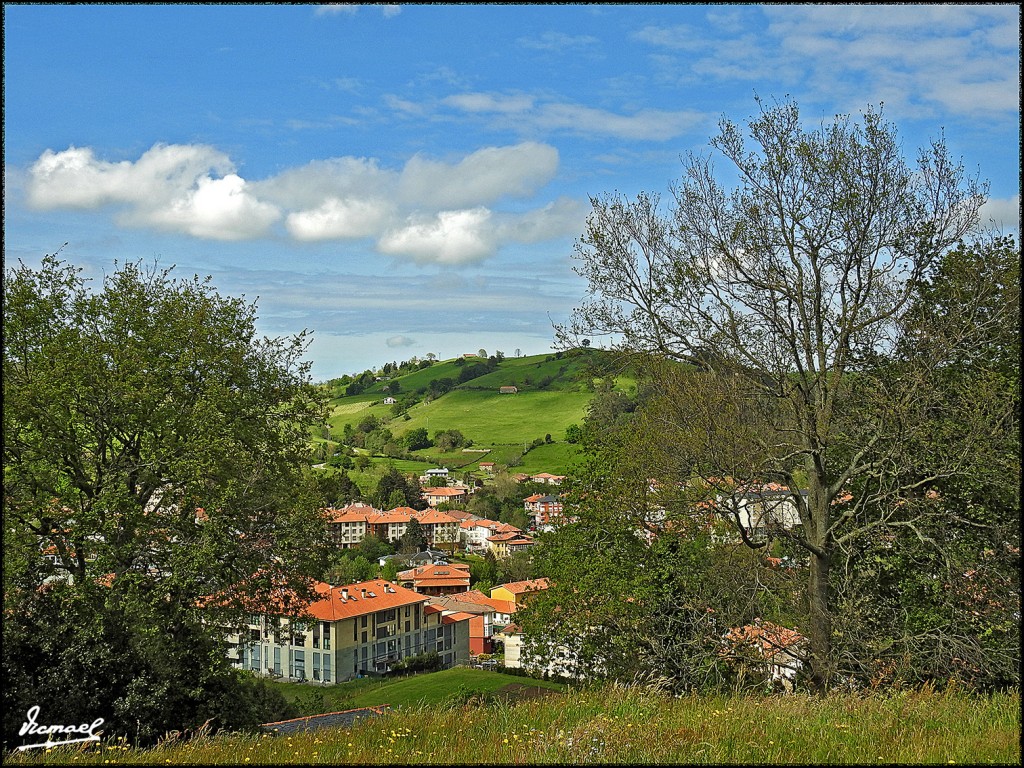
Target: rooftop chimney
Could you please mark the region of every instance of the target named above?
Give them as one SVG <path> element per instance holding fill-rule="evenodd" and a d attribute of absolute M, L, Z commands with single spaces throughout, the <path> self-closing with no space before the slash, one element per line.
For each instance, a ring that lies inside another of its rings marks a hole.
<path fill-rule="evenodd" d="M 364 599 L 366 596 L 366 590 L 367 589 L 363 588 L 361 590 L 361 595 Z"/>
<path fill-rule="evenodd" d="M 346 588 L 342 588 L 341 593 L 343 601 L 348 599 L 348 589 Z"/>

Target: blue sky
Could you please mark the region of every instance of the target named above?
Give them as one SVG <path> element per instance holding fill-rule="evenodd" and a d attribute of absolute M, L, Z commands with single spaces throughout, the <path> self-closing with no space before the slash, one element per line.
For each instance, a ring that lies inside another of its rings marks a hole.
<path fill-rule="evenodd" d="M 533 354 L 551 351 L 554 323 L 564 321 L 586 291 L 571 258 L 592 194 L 663 192 L 680 173 L 680 154 L 705 151 L 721 116 L 742 122 L 757 112 L 754 96 L 795 99 L 809 123 L 883 103 L 885 116 L 897 125 L 908 157 L 943 129 L 951 152 L 992 185 L 984 216 L 1019 237 L 1020 185 L 1020 11 L 1015 5 L 262 5 L 4 5 L 4 249 L 6 263 L 35 263 L 67 242 L 62 255 L 98 278 L 118 261 L 158 261 L 183 276 L 208 275 L 222 292 L 258 299 L 260 332 L 274 337 L 313 330 L 310 356 L 316 381 L 431 352 L 443 358 L 478 350 Z"/>

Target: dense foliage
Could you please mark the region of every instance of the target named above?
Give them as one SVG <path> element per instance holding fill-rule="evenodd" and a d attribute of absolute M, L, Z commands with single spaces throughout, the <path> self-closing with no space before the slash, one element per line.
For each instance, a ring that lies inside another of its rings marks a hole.
<path fill-rule="evenodd" d="M 218 294 L 207 280 L 172 280 L 169 270 L 121 264 L 93 291 L 76 267 L 48 255 L 37 271 L 21 264 L 4 274 L 3 444 L 4 448 L 4 673 L 5 735 L 8 739 L 29 706 L 38 705 L 49 722 L 77 723 L 88 718 L 105 717 L 107 733 L 154 739 L 168 729 L 195 727 L 211 716 L 222 725 L 245 725 L 266 713 L 226 661 L 222 630 L 240 620 L 244 599 L 289 590 L 299 611 L 310 584 L 300 576 L 322 569 L 326 541 L 319 509 L 323 501 L 308 473 L 310 434 L 324 417 L 324 406 L 309 382 L 304 338 L 260 339 L 255 332 L 255 306 Z"/>
<path fill-rule="evenodd" d="M 586 600 L 629 597 L 643 616 L 656 615 L 631 570 L 648 567 L 663 536 L 692 542 L 688 527 L 710 518 L 730 524 L 733 538 L 749 548 L 790 557 L 805 581 L 792 611 L 807 642 L 802 668 L 816 688 L 893 673 L 912 679 L 957 677 L 1000 686 L 1019 675 L 1019 470 L 1019 249 L 1011 240 L 982 235 L 976 225 L 986 186 L 966 176 L 940 139 L 920 151 L 915 161 L 904 160 L 895 128 L 869 109 L 858 122 L 844 115 L 809 130 L 794 102 L 767 105 L 743 127 L 724 119 L 711 143 L 735 171 L 736 188 L 723 187 L 708 156 L 689 155 L 667 212 L 656 195 L 597 197 L 577 251 L 578 271 L 589 282 L 589 296 L 559 337 L 571 347 L 583 336 L 608 335 L 641 371 L 637 402 L 609 390 L 594 398 L 590 419 L 604 429 L 627 429 L 625 448 L 598 468 L 602 484 L 584 489 L 578 516 L 576 569 L 561 567 L 578 591 L 557 607 L 587 617 Z M 627 572 L 618 582 L 593 576 L 605 540 L 615 544 L 608 567 Z M 646 529 L 660 515 L 655 543 L 638 551 L 628 531 Z M 775 510 L 756 523 L 743 510 L 769 497 Z M 674 606 L 685 613 L 690 595 L 682 584 Z M 622 473 L 635 456 L 645 465 L 638 473 Z M 599 429 L 576 435 L 592 445 Z M 719 547 L 701 561 L 713 569 Z M 612 536 L 621 516 L 632 518 Z"/>

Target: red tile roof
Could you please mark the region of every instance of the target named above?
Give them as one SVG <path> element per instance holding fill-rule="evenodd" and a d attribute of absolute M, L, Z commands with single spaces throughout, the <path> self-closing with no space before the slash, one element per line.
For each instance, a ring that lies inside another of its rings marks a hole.
<path fill-rule="evenodd" d="M 515 595 L 522 594 L 528 592 L 547 589 L 549 585 L 549 580 L 547 577 L 534 580 L 527 580 L 499 585 L 494 589 L 503 588 Z"/>
<path fill-rule="evenodd" d="M 309 605 L 309 612 L 315 617 L 324 621 L 337 621 L 374 612 L 427 602 L 428 597 L 384 580 L 372 580 L 368 581 L 334 587 L 319 581 L 315 586 L 315 591 L 323 597 Z M 347 598 L 343 596 L 347 591 Z"/>

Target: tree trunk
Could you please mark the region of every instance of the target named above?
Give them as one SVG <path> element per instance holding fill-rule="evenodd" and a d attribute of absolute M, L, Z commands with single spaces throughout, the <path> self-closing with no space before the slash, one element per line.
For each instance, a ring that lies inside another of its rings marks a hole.
<path fill-rule="evenodd" d="M 811 674 L 810 679 L 811 687 L 816 691 L 821 692 L 825 690 L 831 676 L 831 638 L 832 628 L 830 610 L 830 588 L 829 583 L 830 553 L 826 549 L 822 555 L 812 554 L 810 560 L 809 587 L 809 630 Z"/>

